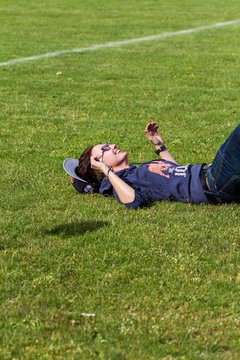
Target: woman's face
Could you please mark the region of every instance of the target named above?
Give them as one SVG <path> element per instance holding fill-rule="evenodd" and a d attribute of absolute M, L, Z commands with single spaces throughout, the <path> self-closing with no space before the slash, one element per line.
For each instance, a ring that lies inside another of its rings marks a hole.
<path fill-rule="evenodd" d="M 129 164 L 127 163 L 127 159 L 128 155 L 127 152 L 121 150 L 117 148 L 116 144 L 98 144 L 93 147 L 92 152 L 92 156 L 96 159 L 105 163 L 109 166 L 113 167 L 113 168 L 123 164 Z"/>

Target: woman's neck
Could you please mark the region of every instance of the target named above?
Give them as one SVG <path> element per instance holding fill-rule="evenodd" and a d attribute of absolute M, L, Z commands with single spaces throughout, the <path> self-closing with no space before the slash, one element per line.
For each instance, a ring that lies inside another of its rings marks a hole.
<path fill-rule="evenodd" d="M 130 165 L 127 163 L 124 163 L 120 164 L 112 168 L 113 172 L 115 172 L 129 168 Z"/>

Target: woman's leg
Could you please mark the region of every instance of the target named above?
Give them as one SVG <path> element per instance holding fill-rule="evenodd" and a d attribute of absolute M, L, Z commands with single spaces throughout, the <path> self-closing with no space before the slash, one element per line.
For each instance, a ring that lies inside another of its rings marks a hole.
<path fill-rule="evenodd" d="M 227 139 L 221 146 L 218 151 L 216 156 L 212 163 L 207 170 L 207 179 L 210 191 L 218 198 L 220 202 L 231 202 L 233 201 L 240 202 L 240 124 L 236 128 Z"/>

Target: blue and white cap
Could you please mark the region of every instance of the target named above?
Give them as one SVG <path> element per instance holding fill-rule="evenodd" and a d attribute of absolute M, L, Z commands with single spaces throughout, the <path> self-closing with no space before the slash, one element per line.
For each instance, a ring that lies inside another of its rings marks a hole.
<path fill-rule="evenodd" d="M 63 164 L 63 168 L 67 174 L 71 176 L 71 182 L 76 191 L 80 193 L 95 193 L 96 191 L 96 186 L 93 185 L 95 184 L 90 183 L 78 176 L 76 172 L 76 168 L 78 167 L 79 161 L 76 159 L 72 158 L 68 158 L 64 160 Z"/>

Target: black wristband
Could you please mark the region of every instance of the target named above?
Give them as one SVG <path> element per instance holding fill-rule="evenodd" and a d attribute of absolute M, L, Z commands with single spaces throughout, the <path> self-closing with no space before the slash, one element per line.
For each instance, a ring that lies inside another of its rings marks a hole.
<path fill-rule="evenodd" d="M 108 167 L 110 168 L 108 169 L 106 177 L 110 176 L 109 175 L 109 172 L 112 171 L 112 167 Z"/>
<path fill-rule="evenodd" d="M 161 145 L 160 145 L 158 149 L 155 151 L 158 156 L 162 151 L 163 151 L 167 150 L 166 146 L 163 144 Z"/>

